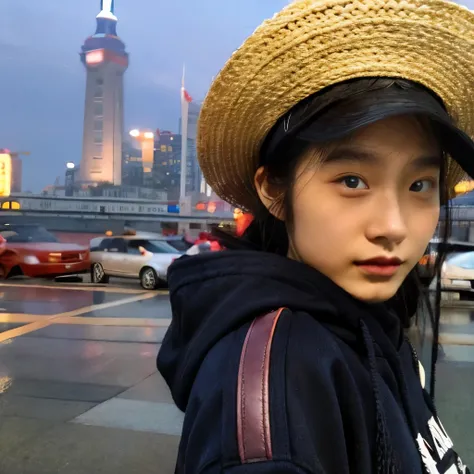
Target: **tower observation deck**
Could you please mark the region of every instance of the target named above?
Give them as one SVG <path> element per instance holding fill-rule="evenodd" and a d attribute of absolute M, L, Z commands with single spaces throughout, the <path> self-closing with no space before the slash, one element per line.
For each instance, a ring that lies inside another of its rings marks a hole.
<path fill-rule="evenodd" d="M 123 123 L 123 76 L 128 67 L 128 54 L 122 41 L 117 34 L 117 18 L 115 14 L 115 0 L 102 0 L 100 13 L 96 17 L 96 33 L 86 39 L 80 55 L 87 72 L 85 101 L 82 156 L 80 168 L 80 179 L 82 183 L 94 184 L 102 182 L 108 182 L 117 185 L 121 185 Z"/>

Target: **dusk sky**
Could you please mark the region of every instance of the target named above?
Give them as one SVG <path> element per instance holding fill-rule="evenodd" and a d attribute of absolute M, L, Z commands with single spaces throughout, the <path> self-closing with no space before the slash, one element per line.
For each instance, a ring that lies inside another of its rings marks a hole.
<path fill-rule="evenodd" d="M 82 128 L 86 73 L 78 55 L 85 38 L 95 32 L 95 18 L 100 9 L 100 0 L 1 0 L 0 8 L 0 148 L 8 148 L 14 151 L 30 151 L 32 156 L 24 157 L 23 189 L 38 192 L 60 175 L 63 180 L 66 161 L 81 162 Z M 280 9 L 289 0 L 183 0 L 167 1 L 145 0 L 116 0 L 115 12 L 119 20 L 118 34 L 126 44 L 130 57 L 130 66 L 125 75 L 125 131 L 137 127 L 177 131 L 180 108 L 179 103 L 182 69 L 185 62 L 187 71 L 186 86 L 191 96 L 197 99 L 203 98 L 213 77 L 231 54 L 262 21 Z"/>
<path fill-rule="evenodd" d="M 85 38 L 95 32 L 95 17 L 100 11 L 100 0 L 0 0 L 0 148 L 9 148 L 15 151 L 30 151 L 32 156 L 24 157 L 23 189 L 38 192 L 47 184 L 52 184 L 57 176 L 64 177 L 65 164 L 68 160 L 79 164 L 81 156 L 85 79 L 86 73 L 78 55 Z M 287 4 L 289 0 L 116 0 L 116 14 L 119 20 L 117 32 L 126 44 L 130 57 L 130 65 L 125 77 L 125 131 L 137 127 L 177 131 L 179 114 L 179 94 L 183 62 L 187 71 L 186 86 L 192 97 L 202 100 L 212 79 L 230 55 L 259 24 Z M 463 2 L 473 8 L 474 0 Z"/>

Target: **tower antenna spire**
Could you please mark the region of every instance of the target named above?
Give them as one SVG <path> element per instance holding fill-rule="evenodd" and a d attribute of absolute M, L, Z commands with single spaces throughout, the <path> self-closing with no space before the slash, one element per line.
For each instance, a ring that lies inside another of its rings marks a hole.
<path fill-rule="evenodd" d="M 115 0 L 101 0 L 101 10 L 99 14 L 98 13 L 97 18 L 102 18 L 117 21 L 117 18 L 114 13 L 115 5 Z"/>

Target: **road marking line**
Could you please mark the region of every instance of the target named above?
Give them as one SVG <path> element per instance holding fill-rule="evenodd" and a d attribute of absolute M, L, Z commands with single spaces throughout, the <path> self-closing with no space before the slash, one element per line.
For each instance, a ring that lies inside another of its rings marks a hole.
<path fill-rule="evenodd" d="M 29 333 L 45 327 L 51 324 L 50 320 L 55 318 L 53 317 L 45 319 L 47 320 L 43 321 L 39 321 L 35 322 L 7 331 L 0 333 L 0 343 Z"/>
<path fill-rule="evenodd" d="M 0 333 L 0 342 L 30 333 L 48 326 L 54 323 L 55 320 L 67 317 L 75 317 L 90 312 L 109 308 L 152 298 L 157 295 L 153 293 L 147 293 L 143 294 L 117 301 L 84 307 L 77 310 L 58 314 L 47 317 L 40 321 L 35 322 L 7 331 Z"/>
<path fill-rule="evenodd" d="M 474 334 L 465 334 L 443 333 L 439 334 L 439 343 L 445 345 L 468 346 L 474 346 Z"/>
<path fill-rule="evenodd" d="M 157 295 L 151 292 L 147 292 L 134 296 L 115 301 L 82 307 L 72 311 L 60 313 L 55 315 L 54 314 L 55 318 L 75 317 L 87 313 L 91 312 L 110 308 L 140 301 L 153 298 Z"/>
<path fill-rule="evenodd" d="M 42 320 L 48 317 L 50 315 L 44 315 L 16 313 L 5 313 L 0 315 L 0 323 L 27 323 Z"/>
<path fill-rule="evenodd" d="M 118 287 L 113 287 L 85 286 L 63 286 L 62 284 L 58 284 L 58 286 L 51 286 L 35 284 L 18 284 L 0 283 L 0 287 L 16 288 L 35 288 L 55 290 L 59 289 L 62 290 L 85 291 L 96 291 L 108 293 L 136 294 L 142 294 L 150 290 L 124 288 Z M 154 293 L 155 294 L 167 294 L 169 293 L 161 290 Z"/>
<path fill-rule="evenodd" d="M 172 403 L 157 402 L 118 398 L 113 398 L 94 407 L 71 421 L 72 423 L 95 426 L 124 429 L 143 432 L 149 432 L 179 437 L 182 432 L 182 427 L 184 418 L 184 414 Z M 116 415 L 120 412 L 120 416 Z"/>
<path fill-rule="evenodd" d="M 53 324 L 82 325 L 102 326 L 123 327 L 144 327 L 167 328 L 171 322 L 170 318 L 151 319 L 145 318 L 125 318 L 109 317 L 104 318 L 84 317 L 76 318 L 64 317 L 66 318 L 61 317 L 61 318 L 54 320 Z"/>

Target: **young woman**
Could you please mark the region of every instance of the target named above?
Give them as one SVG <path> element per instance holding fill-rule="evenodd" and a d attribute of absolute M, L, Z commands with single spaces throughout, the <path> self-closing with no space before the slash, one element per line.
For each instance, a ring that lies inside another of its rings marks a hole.
<path fill-rule="evenodd" d="M 260 27 L 229 60 L 213 84 L 203 106 L 199 126 L 199 159 L 207 181 L 223 199 L 251 212 L 255 218 L 241 239 L 225 243 L 229 250 L 180 259 L 170 268 L 169 279 L 173 319 L 158 358 L 158 367 L 169 384 L 177 406 L 186 413 L 176 473 L 274 474 L 469 473 L 439 419 L 425 385 L 424 371 L 404 334 L 421 298 L 416 266 L 436 230 L 441 209 L 461 176 L 473 171 L 474 91 L 474 14 L 454 4 L 437 0 L 301 0 L 292 3 Z"/>

